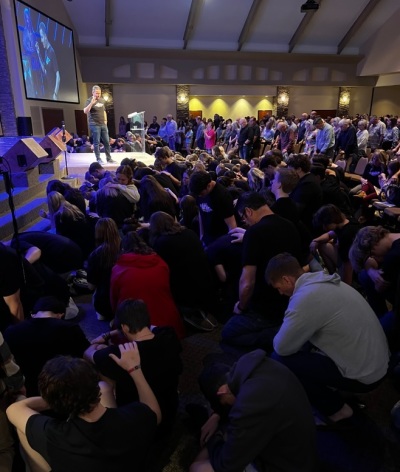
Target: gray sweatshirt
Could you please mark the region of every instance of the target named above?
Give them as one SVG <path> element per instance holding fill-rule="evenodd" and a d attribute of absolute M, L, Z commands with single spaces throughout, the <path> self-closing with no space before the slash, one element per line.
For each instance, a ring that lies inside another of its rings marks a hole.
<path fill-rule="evenodd" d="M 296 282 L 294 292 L 289 302 L 282 325 L 274 340 L 274 349 L 281 356 L 291 355 L 299 351 L 306 342 L 310 342 L 326 355 L 333 360 L 341 373 L 344 377 L 357 380 L 365 384 L 371 384 L 381 379 L 387 373 L 389 358 L 389 351 L 386 338 L 378 319 L 368 303 L 356 290 L 341 281 L 337 274 L 327 275 L 322 272 L 302 274 Z"/>

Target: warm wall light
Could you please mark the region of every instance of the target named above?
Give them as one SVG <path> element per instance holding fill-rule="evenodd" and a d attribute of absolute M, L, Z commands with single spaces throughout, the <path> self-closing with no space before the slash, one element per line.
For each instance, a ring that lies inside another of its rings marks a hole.
<path fill-rule="evenodd" d="M 279 105 L 283 107 L 287 107 L 289 103 L 289 97 L 288 93 L 284 92 L 283 92 L 278 96 L 277 100 L 278 104 Z"/>
<path fill-rule="evenodd" d="M 185 94 L 184 95 L 183 93 L 178 96 L 178 99 L 180 103 L 184 103 L 187 102 L 189 97 Z"/>
<path fill-rule="evenodd" d="M 342 106 L 348 106 L 350 102 L 350 93 L 346 91 L 342 91 L 339 98 L 339 105 Z"/>

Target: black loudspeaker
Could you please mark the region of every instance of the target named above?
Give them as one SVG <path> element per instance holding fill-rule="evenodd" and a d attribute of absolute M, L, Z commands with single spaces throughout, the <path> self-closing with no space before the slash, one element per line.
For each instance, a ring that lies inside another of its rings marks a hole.
<path fill-rule="evenodd" d="M 18 136 L 33 136 L 32 121 L 31 117 L 17 117 L 17 124 Z"/>

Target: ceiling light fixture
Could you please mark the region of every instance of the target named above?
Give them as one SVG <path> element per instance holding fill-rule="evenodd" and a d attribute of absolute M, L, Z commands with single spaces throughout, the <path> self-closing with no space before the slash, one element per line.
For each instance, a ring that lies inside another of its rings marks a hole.
<path fill-rule="evenodd" d="M 314 0 L 308 0 L 302 5 L 301 6 L 301 11 L 302 13 L 310 11 L 315 11 L 319 9 L 319 4 Z"/>

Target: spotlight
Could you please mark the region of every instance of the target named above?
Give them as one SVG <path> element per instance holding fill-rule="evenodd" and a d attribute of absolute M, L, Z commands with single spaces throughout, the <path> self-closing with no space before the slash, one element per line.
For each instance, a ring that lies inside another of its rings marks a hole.
<path fill-rule="evenodd" d="M 319 4 L 314 1 L 316 0 L 307 0 L 301 7 L 301 12 L 304 13 L 302 12 L 314 11 L 319 9 Z"/>

